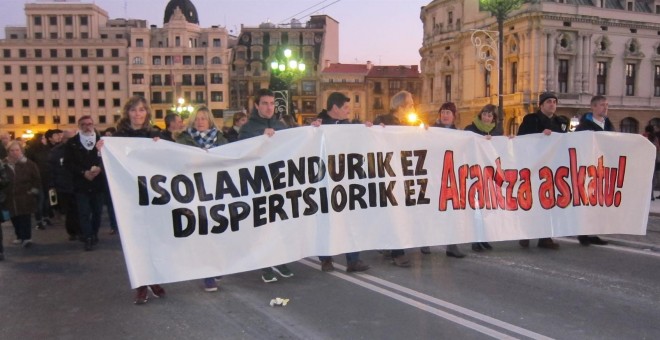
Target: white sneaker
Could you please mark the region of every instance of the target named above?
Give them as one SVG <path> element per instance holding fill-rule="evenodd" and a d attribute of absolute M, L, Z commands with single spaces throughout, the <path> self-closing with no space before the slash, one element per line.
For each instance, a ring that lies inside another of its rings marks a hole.
<path fill-rule="evenodd" d="M 22 244 L 23 242 L 23 240 L 18 239 L 14 239 L 16 240 L 12 241 L 12 244 Z"/>
<path fill-rule="evenodd" d="M 23 248 L 27 248 L 31 246 L 32 245 L 32 241 L 31 239 L 27 239 L 22 242 L 22 246 Z"/>

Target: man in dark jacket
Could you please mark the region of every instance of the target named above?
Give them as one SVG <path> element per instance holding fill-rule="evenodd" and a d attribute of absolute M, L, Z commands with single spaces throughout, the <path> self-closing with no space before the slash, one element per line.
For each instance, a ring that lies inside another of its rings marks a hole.
<path fill-rule="evenodd" d="M 274 93 L 270 90 L 266 89 L 260 89 L 255 96 L 255 107 L 248 121 L 240 130 L 238 139 L 241 140 L 253 137 L 264 135 L 271 137 L 275 134 L 275 131 L 285 129 L 286 125 L 274 117 L 275 103 Z M 278 281 L 275 272 L 286 278 L 294 276 L 285 263 L 277 266 L 262 269 L 262 280 L 267 283 Z"/>
<path fill-rule="evenodd" d="M 591 108 L 591 112 L 585 113 L 580 120 L 579 125 L 577 126 L 575 131 L 616 131 L 607 116 L 608 106 L 607 98 L 601 95 L 597 95 L 592 97 L 590 104 Z M 605 245 L 609 243 L 601 239 L 597 236 L 583 235 L 579 235 L 578 239 L 581 245 L 588 246 L 591 244 L 598 245 Z"/>
<path fill-rule="evenodd" d="M 541 133 L 545 135 L 549 135 L 553 132 L 560 133 L 567 133 L 569 124 L 567 120 L 563 117 L 555 115 L 558 101 L 556 94 L 552 92 L 544 92 L 539 95 L 538 105 L 539 103 L 539 110 L 534 113 L 527 114 L 523 119 L 518 131 L 518 136 L 523 135 Z M 551 238 L 539 238 L 537 247 L 555 250 L 559 248 L 559 244 L 555 243 Z M 529 240 L 520 240 L 519 242 L 522 247 L 529 248 Z"/>
<path fill-rule="evenodd" d="M 287 129 L 285 124 L 275 117 L 275 97 L 273 91 L 266 89 L 260 89 L 255 96 L 255 106 L 247 123 L 240 128 L 238 139 L 241 140 L 262 135 L 272 137 L 277 130 Z"/>
<path fill-rule="evenodd" d="M 69 170 L 73 177 L 73 182 L 79 216 L 80 227 L 85 243 L 84 249 L 89 252 L 98 242 L 98 231 L 100 226 L 102 209 L 106 187 L 106 179 L 102 167 L 102 162 L 99 151 L 95 147 L 100 138 L 94 128 L 94 122 L 91 116 L 81 116 L 78 121 L 79 133 L 67 141 L 64 159 L 64 166 Z"/>
<path fill-rule="evenodd" d="M 339 92 L 333 92 L 328 96 L 326 108 L 319 113 L 318 116 L 322 124 L 328 125 L 335 124 L 352 124 L 348 117 L 350 113 L 350 98 Z M 360 260 L 360 252 L 345 253 L 347 263 L 346 272 L 360 272 L 365 271 L 370 268 Z M 322 271 L 327 272 L 334 271 L 334 268 L 331 256 L 319 256 Z M 367 123 L 366 126 L 371 126 L 371 123 Z"/>
<path fill-rule="evenodd" d="M 164 120 L 166 125 L 165 130 L 160 131 L 160 138 L 169 141 L 174 142 L 178 134 L 183 130 L 184 126 L 182 118 L 178 114 L 170 113 L 165 116 Z"/>
<path fill-rule="evenodd" d="M 55 189 L 57 193 L 57 199 L 60 212 L 65 215 L 65 227 L 71 241 L 78 240 L 81 236 L 78 212 L 76 207 L 73 180 L 73 175 L 68 169 L 64 167 L 64 159 L 67 148 L 66 141 L 73 137 L 73 132 L 64 130 L 62 143 L 54 147 L 49 154 L 49 162 L 52 173 L 50 177 L 51 182 L 50 187 Z"/>

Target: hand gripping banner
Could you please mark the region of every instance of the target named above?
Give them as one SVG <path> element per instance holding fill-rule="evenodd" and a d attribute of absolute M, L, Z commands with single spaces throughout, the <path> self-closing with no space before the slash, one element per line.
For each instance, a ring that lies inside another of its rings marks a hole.
<path fill-rule="evenodd" d="M 261 136 L 215 148 L 208 151 L 161 140 L 106 137 L 102 154 L 117 217 L 131 285 L 136 286 L 217 276 L 262 268 L 298 260 L 305 257 L 375 249 L 392 249 L 483 241 L 497 241 L 586 234 L 645 234 L 648 218 L 655 153 L 653 145 L 640 135 L 600 132 L 582 132 L 562 134 L 486 138 L 469 132 L 436 128 L 423 129 L 413 127 L 339 126 L 305 127 L 279 131 L 272 137 Z"/>

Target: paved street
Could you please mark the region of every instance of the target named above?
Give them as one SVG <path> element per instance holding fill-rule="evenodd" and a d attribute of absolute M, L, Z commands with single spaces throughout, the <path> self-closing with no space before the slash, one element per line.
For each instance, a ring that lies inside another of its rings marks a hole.
<path fill-rule="evenodd" d="M 373 267 L 365 274 L 347 274 L 342 266 L 344 256 L 335 256 L 337 271 L 330 274 L 321 272 L 316 258 L 304 259 L 290 265 L 296 276 L 269 284 L 262 283 L 258 271 L 227 276 L 221 280 L 219 292 L 203 292 L 201 280 L 164 285 L 168 296 L 162 299 L 151 298 L 145 306 L 134 306 L 118 236 L 108 235 L 107 223 L 102 229 L 98 249 L 84 253 L 81 243 L 68 241 L 63 226 L 56 225 L 43 231 L 34 231 L 35 246 L 28 250 L 10 244 L 14 236 L 10 223 L 3 223 L 6 260 L 0 263 L 0 339 L 202 339 L 390 339 L 413 338 L 427 339 L 546 338 L 571 339 L 660 339 L 660 284 L 660 216 L 651 215 L 647 236 L 607 235 L 612 244 L 604 247 L 581 247 L 574 238 L 560 238 L 561 250 L 553 251 L 532 247 L 525 251 L 514 242 L 494 243 L 495 251 L 474 254 L 466 244 L 461 247 L 469 256 L 461 260 L 444 256 L 444 247 L 432 247 L 432 255 L 422 255 L 416 248 L 408 251 L 413 263 L 412 268 L 395 268 L 376 251 L 363 252 L 362 259 Z M 276 297 L 291 299 L 286 307 L 269 307 L 269 301 Z"/>

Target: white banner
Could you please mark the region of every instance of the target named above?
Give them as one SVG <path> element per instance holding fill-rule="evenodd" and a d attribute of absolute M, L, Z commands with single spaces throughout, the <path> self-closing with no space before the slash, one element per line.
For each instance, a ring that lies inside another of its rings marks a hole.
<path fill-rule="evenodd" d="M 308 256 L 337 254 L 368 249 L 392 249 L 483 241 L 496 241 L 585 234 L 645 234 L 648 217 L 655 148 L 640 135 L 599 132 L 520 136 L 513 139 L 495 137 L 490 140 L 469 132 L 436 128 L 424 129 L 409 127 L 345 125 L 297 128 L 278 132 L 271 138 L 261 136 L 206 151 L 165 141 L 135 138 L 106 138 L 102 154 L 119 225 L 122 243 L 132 286 L 179 281 L 241 272 L 295 261 Z"/>

